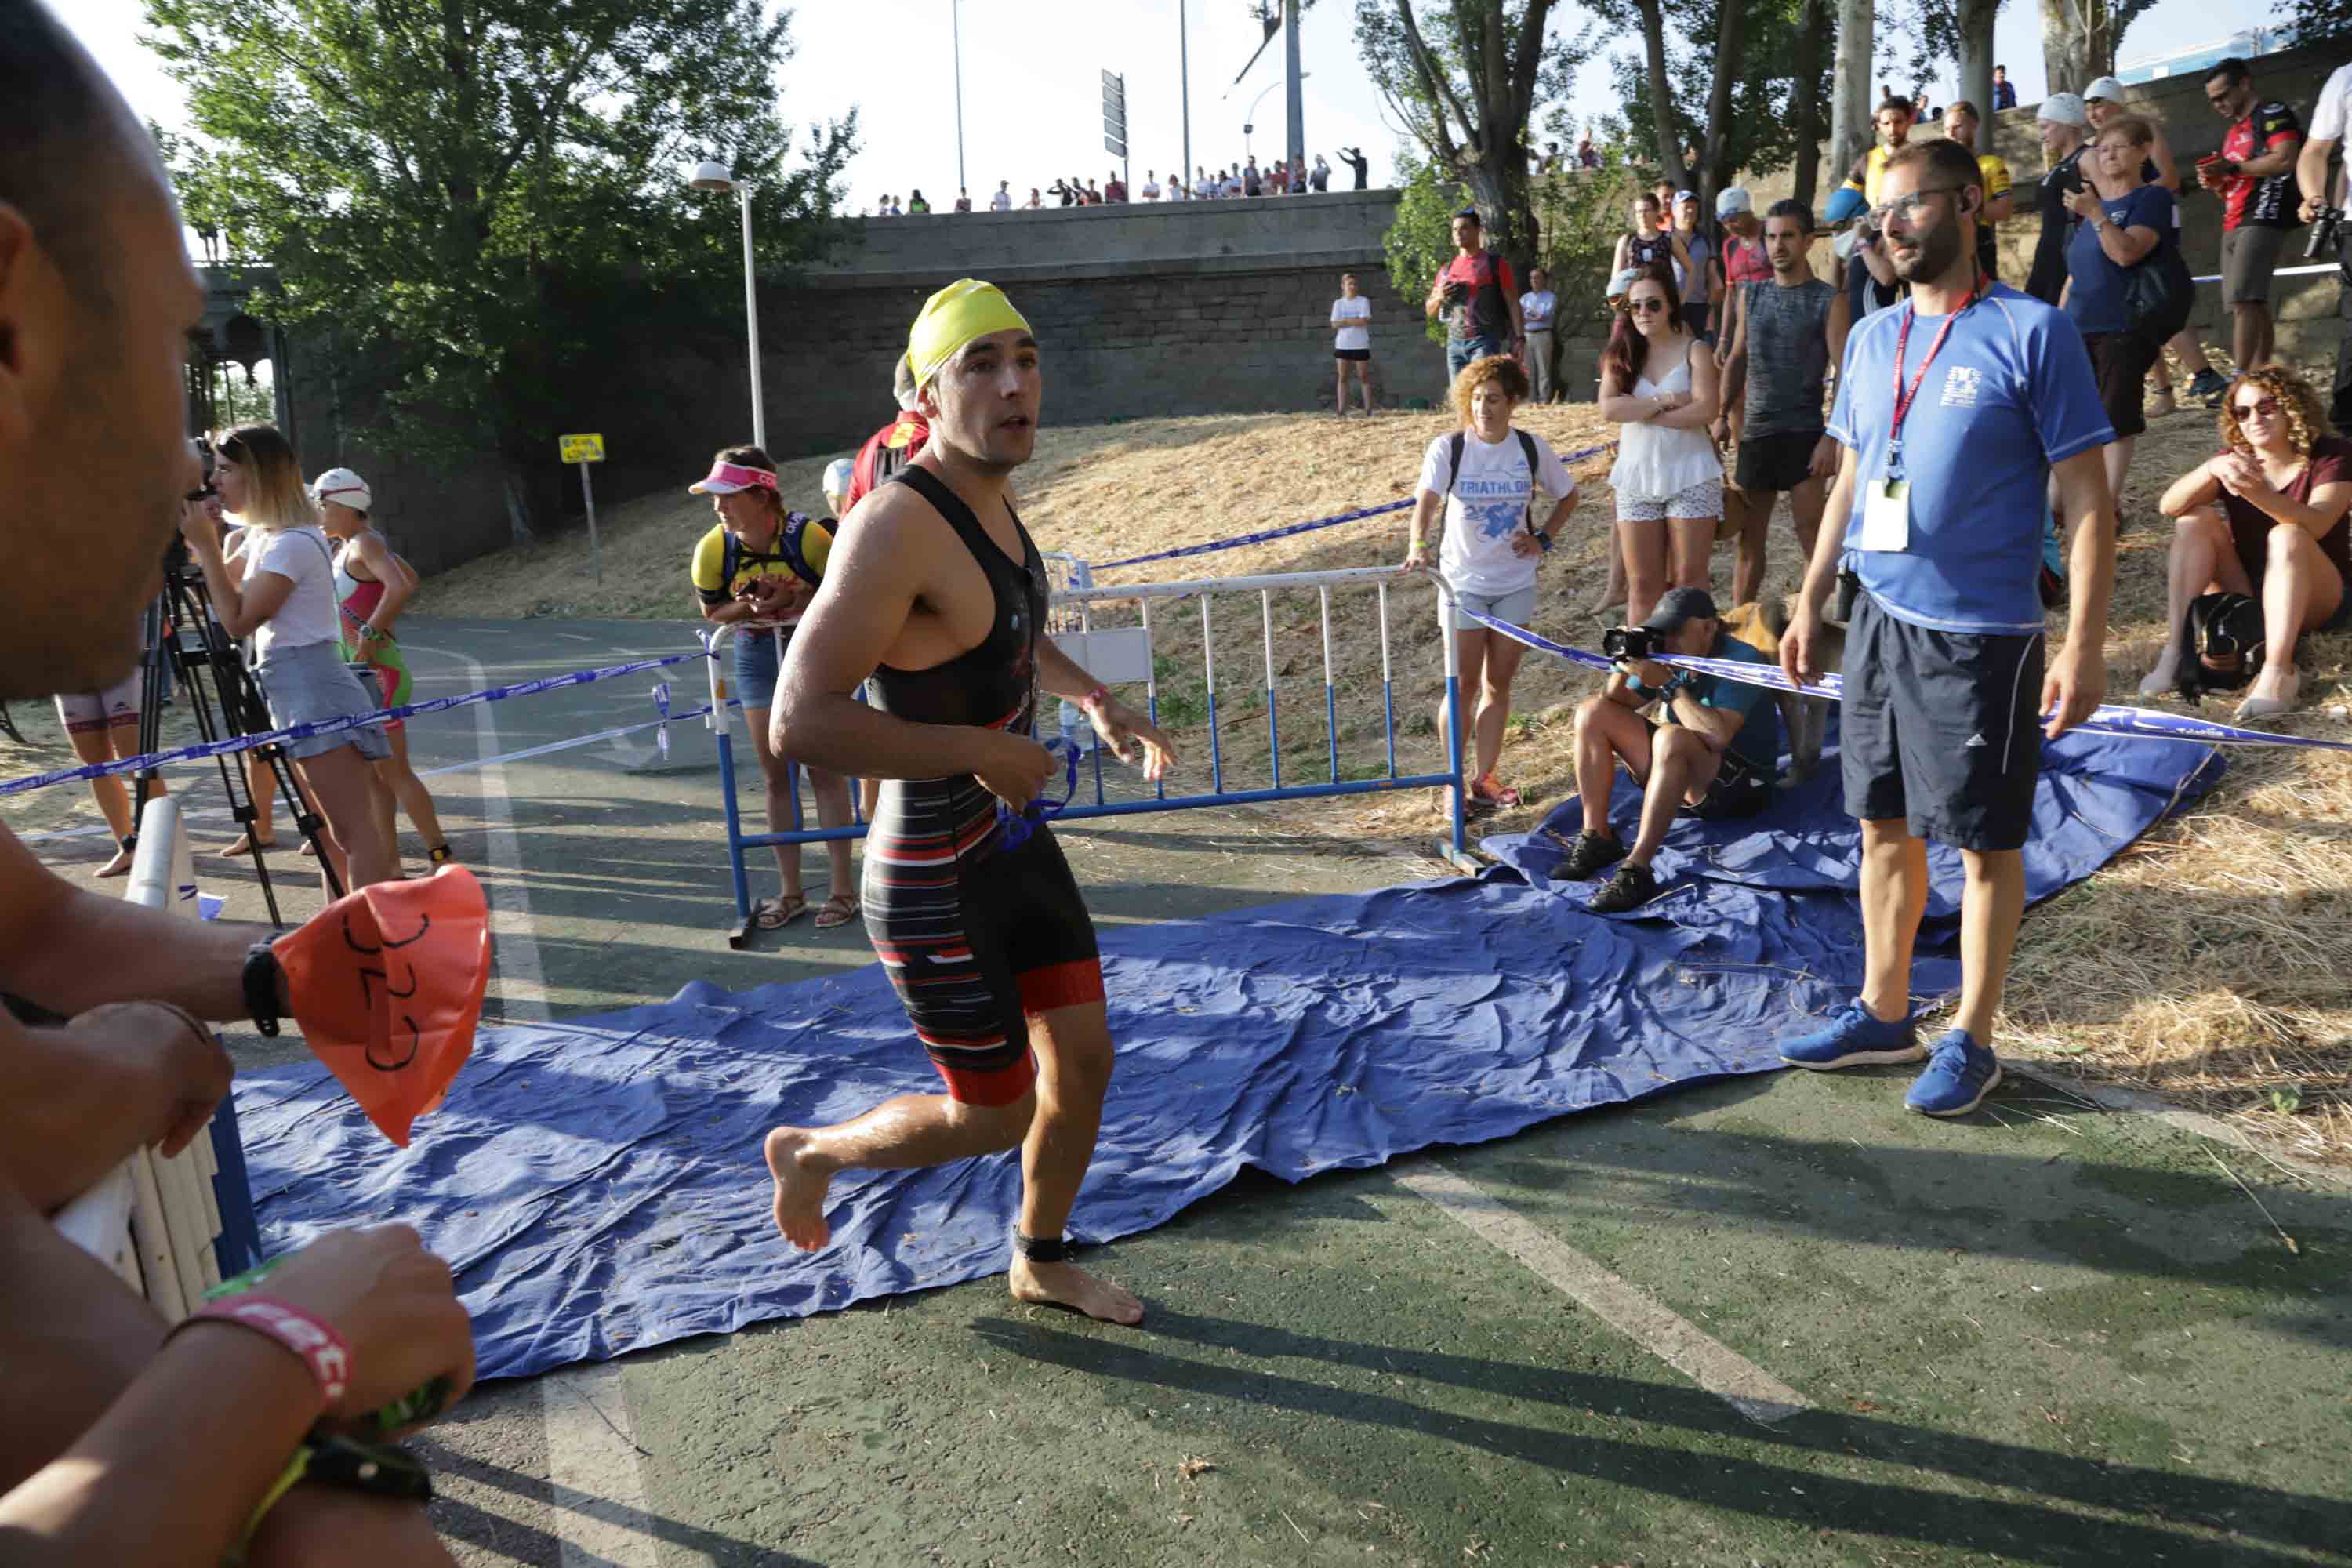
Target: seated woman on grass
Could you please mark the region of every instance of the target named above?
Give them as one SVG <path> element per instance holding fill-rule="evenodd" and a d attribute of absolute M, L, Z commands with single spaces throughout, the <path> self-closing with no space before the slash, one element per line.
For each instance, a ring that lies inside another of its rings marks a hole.
<path fill-rule="evenodd" d="M 2297 640 L 2305 632 L 2333 629 L 2352 621 L 2346 586 L 2352 577 L 2352 444 L 2331 429 L 2320 395 L 2290 370 L 2271 366 L 2241 374 L 2228 388 L 2218 420 L 2225 450 L 2174 482 L 2158 505 L 2177 524 L 2168 565 L 2168 641 L 2154 669 L 2139 687 L 2144 697 L 2172 689 L 2187 649 L 2184 623 L 2189 602 L 2206 593 L 2231 592 L 2255 597 L 2263 605 L 2265 647 L 2262 668 L 2236 714 L 2243 720 L 2287 712 L 2296 704 L 2302 677 L 2293 662 Z"/>
<path fill-rule="evenodd" d="M 1459 648 L 1459 691 L 1477 694 L 1473 734 L 1462 741 L 1468 803 L 1474 809 L 1518 805 L 1519 793 L 1496 779 L 1512 683 L 1526 646 L 1464 613 L 1471 610 L 1525 627 L 1530 625 L 1536 605 L 1538 565 L 1579 500 L 1575 480 L 1544 438 L 1512 427 L 1512 415 L 1530 392 L 1528 373 L 1515 357 L 1499 353 L 1473 361 L 1455 377 L 1451 396 L 1463 429 L 1432 440 L 1425 453 L 1404 568 L 1426 568 L 1426 534 L 1443 513 L 1439 567 L 1454 597 L 1450 630 Z M 1555 499 L 1538 526 L 1538 491 Z M 1455 717 L 1441 705 L 1440 726 L 1454 724 Z"/>

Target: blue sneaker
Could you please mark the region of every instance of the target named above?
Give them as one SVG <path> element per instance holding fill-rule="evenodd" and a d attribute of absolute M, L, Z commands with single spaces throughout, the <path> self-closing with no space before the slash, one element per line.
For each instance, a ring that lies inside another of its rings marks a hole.
<path fill-rule="evenodd" d="M 2002 1082 L 2003 1073 L 1995 1055 L 1990 1048 L 1978 1045 L 1967 1032 L 1955 1028 L 1943 1036 L 1934 1044 L 1930 1064 L 1906 1094 L 1906 1107 L 1915 1111 L 1938 1117 L 1959 1117 L 1974 1111 L 1990 1090 Z"/>
<path fill-rule="evenodd" d="M 1864 1065 L 1918 1061 L 1927 1054 L 1916 1040 L 1915 1016 L 1907 1015 L 1900 1023 L 1891 1024 L 1878 1020 L 1857 999 L 1832 1017 L 1827 1027 L 1784 1042 L 1780 1049 L 1782 1060 L 1805 1068 L 1825 1070 Z"/>

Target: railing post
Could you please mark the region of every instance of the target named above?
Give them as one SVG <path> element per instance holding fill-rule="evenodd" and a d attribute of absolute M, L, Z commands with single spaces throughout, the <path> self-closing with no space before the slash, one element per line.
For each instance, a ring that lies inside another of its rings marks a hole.
<path fill-rule="evenodd" d="M 711 709 L 710 720 L 715 730 L 725 826 L 738 923 L 729 935 L 730 946 L 740 949 L 748 941 L 751 912 L 747 870 L 741 841 L 740 818 L 731 747 L 731 730 L 722 653 L 728 637 L 738 630 L 734 624 L 725 624 L 704 635 Z"/>
<path fill-rule="evenodd" d="M 1461 706 L 1459 650 L 1454 626 L 1454 597 L 1450 584 L 1441 575 L 1435 575 L 1445 687 L 1445 725 L 1451 804 L 1450 839 L 1439 841 L 1440 856 L 1463 873 L 1475 875 L 1479 868 L 1466 854 L 1465 768 L 1464 747 L 1465 723 Z"/>

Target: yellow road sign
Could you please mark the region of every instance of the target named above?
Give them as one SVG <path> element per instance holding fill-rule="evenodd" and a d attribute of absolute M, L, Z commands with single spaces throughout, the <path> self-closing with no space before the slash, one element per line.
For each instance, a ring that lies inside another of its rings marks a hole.
<path fill-rule="evenodd" d="M 567 464 L 604 461 L 605 457 L 604 439 L 601 434 L 590 433 L 560 436 L 559 440 L 562 461 Z"/>

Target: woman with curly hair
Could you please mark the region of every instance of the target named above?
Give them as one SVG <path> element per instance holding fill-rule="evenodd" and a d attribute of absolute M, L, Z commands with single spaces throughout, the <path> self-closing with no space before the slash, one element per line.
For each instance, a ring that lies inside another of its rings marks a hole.
<path fill-rule="evenodd" d="M 1443 512 L 1439 568 L 1454 596 L 1450 631 L 1457 644 L 1460 692 L 1477 692 L 1472 735 L 1463 741 L 1468 802 L 1475 807 L 1517 806 L 1521 797 L 1495 776 L 1510 704 L 1510 689 L 1526 646 L 1465 613 L 1475 612 L 1526 627 L 1536 608 L 1538 565 L 1579 500 L 1576 482 L 1544 438 L 1511 426 L 1512 415 L 1531 390 L 1527 372 L 1513 355 L 1495 354 L 1474 360 L 1455 377 L 1452 396 L 1462 429 L 1433 439 L 1425 453 L 1403 567 L 1410 571 L 1426 568 L 1426 535 Z M 1551 500 L 1538 524 L 1539 492 Z M 1456 716 L 1441 709 L 1441 724 L 1454 724 Z"/>
<path fill-rule="evenodd" d="M 2336 629 L 2348 621 L 2347 585 L 2352 579 L 2352 443 L 2335 433 L 2317 393 L 2295 374 L 2275 364 L 2241 374 L 2227 389 L 2218 423 L 2225 449 L 2173 483 L 2158 504 L 2177 523 L 2168 565 L 2169 639 L 2158 665 L 2139 688 L 2145 697 L 2171 689 L 2187 651 L 2184 621 L 2190 600 L 2209 592 L 2235 592 L 2257 598 L 2263 605 L 2265 649 L 2261 670 L 2236 714 L 2242 719 L 2283 713 L 2295 706 L 2301 678 L 2293 662 L 2296 641 L 2306 631 Z"/>

